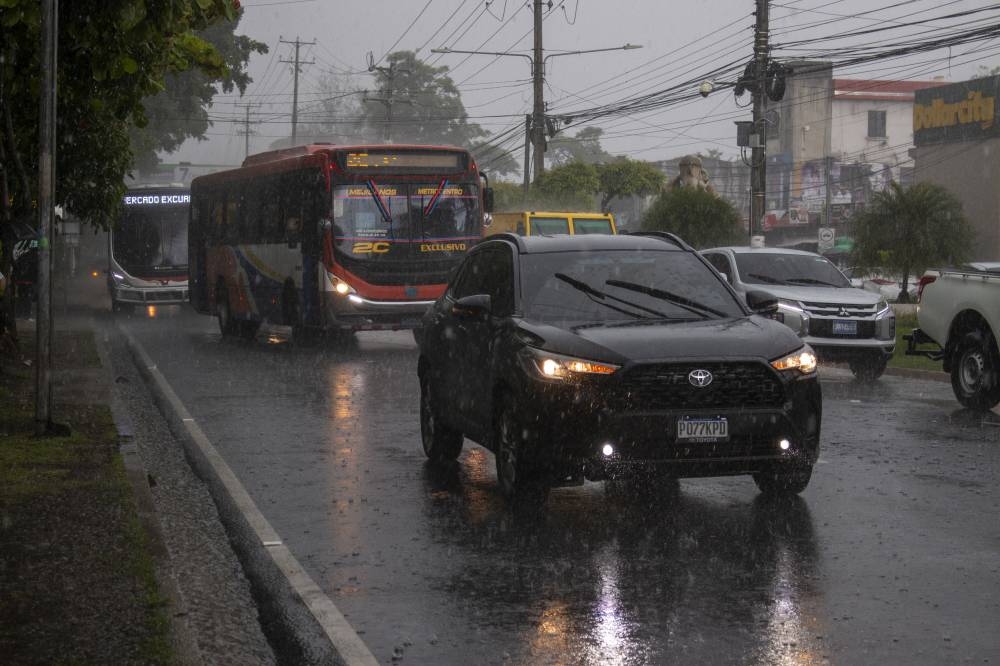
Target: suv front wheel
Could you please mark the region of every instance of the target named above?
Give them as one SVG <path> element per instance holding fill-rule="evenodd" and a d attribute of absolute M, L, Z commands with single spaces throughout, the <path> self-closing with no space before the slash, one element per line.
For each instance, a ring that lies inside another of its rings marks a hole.
<path fill-rule="evenodd" d="M 884 372 L 887 366 L 888 358 L 881 354 L 869 354 L 850 360 L 849 365 L 850 369 L 858 381 L 865 382 L 872 382 L 881 376 Z"/>
<path fill-rule="evenodd" d="M 462 433 L 447 426 L 438 418 L 433 398 L 433 392 L 428 372 L 421 377 L 420 420 L 422 442 L 425 455 L 432 461 L 437 462 L 457 459 L 463 447 L 463 437 Z"/>
<path fill-rule="evenodd" d="M 519 504 L 539 504 L 544 502 L 548 496 L 549 488 L 543 477 L 530 463 L 526 456 L 526 440 L 513 397 L 508 394 L 503 396 L 496 425 L 496 435 L 495 453 L 498 482 L 502 492 L 509 501 Z"/>
<path fill-rule="evenodd" d="M 790 464 L 786 463 L 776 465 L 772 468 L 754 473 L 753 478 L 758 488 L 763 494 L 770 495 L 797 494 L 802 492 L 808 485 L 811 478 L 812 469 L 811 465 Z"/>

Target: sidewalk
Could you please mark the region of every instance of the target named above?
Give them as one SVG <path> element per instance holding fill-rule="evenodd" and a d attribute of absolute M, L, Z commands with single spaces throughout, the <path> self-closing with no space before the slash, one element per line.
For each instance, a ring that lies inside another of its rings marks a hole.
<path fill-rule="evenodd" d="M 34 320 L 17 320 L 24 358 L 3 360 L 0 383 L 0 662 L 15 664 L 85 663 L 102 664 L 272 664 L 278 662 L 262 630 L 251 590 L 208 493 L 185 460 L 182 448 L 170 433 L 137 372 L 109 315 L 103 309 L 63 303 L 56 315 L 53 349 L 53 421 L 70 427 L 70 437 L 34 439 Z"/>

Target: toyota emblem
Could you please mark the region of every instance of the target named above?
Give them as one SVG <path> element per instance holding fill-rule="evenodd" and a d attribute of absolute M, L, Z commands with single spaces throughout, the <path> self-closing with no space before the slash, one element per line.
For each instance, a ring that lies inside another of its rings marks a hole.
<path fill-rule="evenodd" d="M 689 372 L 688 379 L 689 383 L 695 387 L 702 388 L 706 387 L 712 383 L 713 379 L 712 373 L 704 369 L 697 369 Z"/>

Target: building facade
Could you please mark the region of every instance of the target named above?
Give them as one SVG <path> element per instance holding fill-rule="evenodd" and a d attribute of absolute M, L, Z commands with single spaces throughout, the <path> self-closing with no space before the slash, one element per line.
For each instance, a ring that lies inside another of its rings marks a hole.
<path fill-rule="evenodd" d="M 1000 254 L 1000 172 L 1000 77 L 994 76 L 917 91 L 912 111 L 914 175 L 915 180 L 935 183 L 946 188 L 962 202 L 964 215 L 971 222 L 975 235 L 971 260 L 998 260 Z"/>
<path fill-rule="evenodd" d="M 873 192 L 883 190 L 893 180 L 905 185 L 912 181 L 909 152 L 913 145 L 913 107 L 915 91 L 943 85 L 943 81 L 894 81 L 833 78 L 830 63 L 823 61 L 794 61 L 786 63 L 790 70 L 784 99 L 770 104 L 765 115 L 767 126 L 767 210 L 762 226 L 769 245 L 791 245 L 817 241 L 819 228 L 832 228 L 836 236 L 849 248 L 849 220 L 854 211 L 865 204 Z"/>

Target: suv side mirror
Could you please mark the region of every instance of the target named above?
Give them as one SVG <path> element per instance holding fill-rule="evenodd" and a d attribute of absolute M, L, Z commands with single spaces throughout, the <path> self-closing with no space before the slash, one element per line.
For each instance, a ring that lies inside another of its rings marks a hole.
<path fill-rule="evenodd" d="M 459 298 L 452 307 L 452 313 L 457 316 L 468 318 L 485 318 L 490 315 L 492 308 L 491 296 L 487 294 L 478 294 Z"/>
<path fill-rule="evenodd" d="M 778 311 L 778 300 L 769 292 L 757 290 L 752 290 L 747 292 L 745 297 L 747 305 L 754 313 L 766 316 L 774 316 Z"/>

